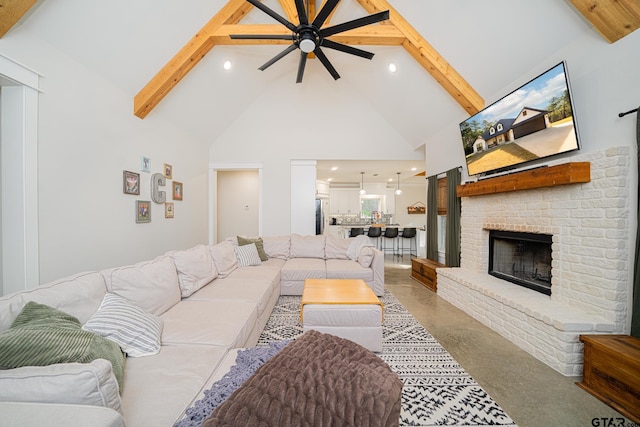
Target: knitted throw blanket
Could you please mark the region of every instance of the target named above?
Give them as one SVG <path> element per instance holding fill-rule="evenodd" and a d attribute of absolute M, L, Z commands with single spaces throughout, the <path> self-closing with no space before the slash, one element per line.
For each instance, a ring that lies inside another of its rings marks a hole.
<path fill-rule="evenodd" d="M 311 330 L 287 346 L 261 367 L 205 420 L 202 427 L 225 426 L 310 426 L 398 426 L 401 403 L 402 382 L 389 366 L 371 351 L 349 340 Z"/>
<path fill-rule="evenodd" d="M 193 406 L 187 409 L 185 417 L 174 425 L 174 427 L 200 427 L 205 419 L 212 413 L 215 408 L 219 405 L 227 398 L 253 374 L 256 370 L 288 344 L 289 340 L 284 340 L 271 343 L 266 347 L 256 347 L 239 351 L 236 360 L 236 364 L 231 367 L 230 371 L 226 374 L 218 381 L 214 383 L 210 389 L 205 391 L 202 399 L 195 402 Z"/>

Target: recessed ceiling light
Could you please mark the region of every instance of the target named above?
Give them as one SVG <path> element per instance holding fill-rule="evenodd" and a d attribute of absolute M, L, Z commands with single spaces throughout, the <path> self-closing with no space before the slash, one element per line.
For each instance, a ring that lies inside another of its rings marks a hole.
<path fill-rule="evenodd" d="M 332 171 L 336 171 L 338 168 L 339 167 L 335 166 L 331 168 Z"/>
<path fill-rule="evenodd" d="M 395 73 L 397 71 L 397 67 L 395 63 L 390 63 L 388 66 L 388 68 L 391 73 Z"/>
<path fill-rule="evenodd" d="M 333 181 L 333 178 L 328 178 L 327 181 L 329 182 Z"/>
<path fill-rule="evenodd" d="M 224 70 L 230 70 L 231 68 L 231 61 L 227 60 L 223 63 L 223 66 Z"/>
<path fill-rule="evenodd" d="M 415 171 L 418 169 L 416 167 L 412 167 L 411 170 L 411 171 Z"/>

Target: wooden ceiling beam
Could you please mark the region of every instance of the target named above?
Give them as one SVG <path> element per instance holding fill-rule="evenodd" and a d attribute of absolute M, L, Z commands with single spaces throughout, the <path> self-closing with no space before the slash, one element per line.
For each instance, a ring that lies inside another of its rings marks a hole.
<path fill-rule="evenodd" d="M 613 43 L 640 28 L 640 2 L 636 0 L 570 0 L 575 7 L 595 28 L 609 43 Z"/>
<path fill-rule="evenodd" d="M 287 29 L 281 26 L 259 25 L 236 25 L 248 12 L 253 6 L 245 0 L 230 0 L 154 77 L 134 98 L 134 114 L 143 119 L 189 71 L 217 44 L 223 45 L 240 44 L 285 44 L 289 42 L 278 40 L 231 40 L 228 36 L 232 34 L 273 34 L 290 33 Z M 335 35 L 330 38 L 339 43 L 359 45 L 402 45 L 445 89 L 470 114 L 475 114 L 484 107 L 484 101 L 475 91 L 407 21 L 384 0 L 357 0 L 369 13 L 390 10 L 390 20 L 384 23 L 363 27 Z M 298 13 L 292 0 L 280 0 L 288 17 Z M 315 11 L 315 0 L 312 0 Z"/>
<path fill-rule="evenodd" d="M 389 22 L 397 28 L 406 38 L 403 46 L 426 71 L 430 73 L 447 92 L 471 115 L 476 114 L 484 107 L 484 100 L 473 88 L 404 18 L 385 0 L 357 0 L 370 14 L 386 10 L 390 10 L 390 17 Z"/>
<path fill-rule="evenodd" d="M 210 35 L 216 31 L 223 24 L 237 24 L 249 11 L 253 6 L 244 0 L 229 0 L 215 16 L 160 70 L 134 98 L 134 114 L 140 118 L 146 117 L 158 104 L 215 45 Z"/>
<path fill-rule="evenodd" d="M 31 8 L 39 0 L 0 0 L 0 38 L 4 36 Z"/>
<path fill-rule="evenodd" d="M 261 40 L 231 39 L 229 36 L 233 34 L 258 35 L 270 34 L 271 35 L 288 35 L 292 32 L 280 24 L 236 24 L 234 25 L 222 25 L 214 32 L 209 35 L 216 45 L 232 45 L 291 44 L 291 41 L 285 40 Z M 331 36 L 331 40 L 350 45 L 394 45 L 398 46 L 402 45 L 405 40 L 405 36 L 396 28 L 390 25 L 370 25 L 341 33 Z"/>

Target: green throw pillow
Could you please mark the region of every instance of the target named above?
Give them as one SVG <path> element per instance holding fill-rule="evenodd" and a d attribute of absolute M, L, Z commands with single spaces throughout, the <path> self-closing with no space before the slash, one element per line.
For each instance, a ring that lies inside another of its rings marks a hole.
<path fill-rule="evenodd" d="M 82 363 L 89 363 L 96 359 L 105 359 L 110 361 L 121 391 L 124 374 L 125 355 L 117 344 L 92 332 L 82 330 L 80 322 L 74 317 L 49 306 L 29 301 L 18 315 L 9 329 L 0 334 L 0 369 L 11 369 L 26 366 L 45 366 L 54 364 L 75 362 Z"/>
<path fill-rule="evenodd" d="M 251 239 L 242 237 L 241 236 L 237 236 L 238 245 L 241 246 L 248 245 L 254 243 L 256 246 L 261 261 L 267 261 L 268 257 L 264 249 L 264 246 L 262 238 Z"/>

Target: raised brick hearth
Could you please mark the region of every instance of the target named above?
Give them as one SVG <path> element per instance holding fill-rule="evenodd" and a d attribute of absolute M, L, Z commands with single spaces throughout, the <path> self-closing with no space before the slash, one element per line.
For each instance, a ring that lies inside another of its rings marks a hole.
<path fill-rule="evenodd" d="M 564 375 L 581 376 L 583 347 L 578 335 L 589 333 L 623 333 L 627 322 L 630 278 L 629 273 L 633 257 L 629 235 L 629 173 L 630 155 L 628 146 L 575 156 L 571 161 L 591 162 L 591 182 L 462 198 L 461 237 L 461 268 L 438 269 L 438 294 Z M 489 230 L 552 234 L 552 295 L 547 296 L 488 275 Z"/>

